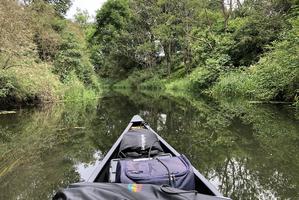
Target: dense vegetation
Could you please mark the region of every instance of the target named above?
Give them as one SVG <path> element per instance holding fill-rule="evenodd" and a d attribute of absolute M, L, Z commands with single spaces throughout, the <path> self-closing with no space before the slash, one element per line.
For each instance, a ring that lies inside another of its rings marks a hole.
<path fill-rule="evenodd" d="M 64 17 L 72 2 L 71 0 L 1 0 L 0 8 L 0 103 L 25 103 L 52 101 L 64 99 L 73 100 L 96 95 L 100 88 L 99 79 L 106 79 L 116 87 L 151 89 L 158 89 L 168 92 L 181 92 L 204 93 L 215 97 L 240 96 L 255 100 L 271 101 L 272 100 L 298 102 L 299 74 L 299 17 L 298 0 L 200 0 L 152 0 L 148 1 L 134 0 L 108 0 L 98 12 L 94 24 L 88 21 L 89 16 L 86 11 L 79 10 L 73 22 Z"/>
<path fill-rule="evenodd" d="M 126 87 L 154 89 L 166 89 L 166 91 L 191 91 L 195 93 L 207 93 L 214 96 L 243 96 L 247 98 L 258 100 L 267 100 L 294 101 L 298 100 L 299 77 L 299 41 L 298 32 L 299 28 L 298 7 L 298 0 L 218 0 L 152 0 L 148 1 L 134 0 L 108 0 L 97 13 L 94 31 L 89 38 L 91 48 L 92 61 L 98 73 L 103 77 L 113 81 L 115 87 Z"/>
<path fill-rule="evenodd" d="M 1 0 L 0 5 L 0 92 L 0 102 L 5 104 L 26 103 L 37 103 L 64 99 L 71 100 L 78 98 L 95 96 L 99 88 L 98 81 L 92 65 L 89 60 L 89 56 L 84 32 L 79 25 L 63 18 L 64 15 L 71 4 L 70 0 L 65 1 L 39 0 L 26 0 L 22 1 L 6 0 Z"/>

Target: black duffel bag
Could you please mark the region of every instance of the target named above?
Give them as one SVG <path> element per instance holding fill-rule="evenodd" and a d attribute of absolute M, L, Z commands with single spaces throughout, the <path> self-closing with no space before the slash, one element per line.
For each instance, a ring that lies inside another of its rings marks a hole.
<path fill-rule="evenodd" d="M 133 129 L 124 134 L 124 135 L 121 142 L 119 150 L 119 156 L 123 157 L 124 158 L 134 158 L 149 157 L 153 157 L 164 151 L 160 145 L 158 138 L 155 133 L 154 133 L 147 129 Z"/>
<path fill-rule="evenodd" d="M 144 200 L 148 199 L 153 200 L 155 199 L 160 200 L 187 200 L 229 200 L 226 198 L 200 194 L 195 191 L 186 191 L 174 188 L 147 184 L 143 185 L 137 184 L 127 184 L 105 183 L 77 183 L 71 185 L 67 188 L 59 191 L 56 194 L 53 198 L 53 200 Z"/>

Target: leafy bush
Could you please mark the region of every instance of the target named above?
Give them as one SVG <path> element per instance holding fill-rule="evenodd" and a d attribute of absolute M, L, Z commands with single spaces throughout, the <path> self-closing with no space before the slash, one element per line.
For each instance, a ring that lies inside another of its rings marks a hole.
<path fill-rule="evenodd" d="M 74 34 L 70 32 L 66 32 L 63 36 L 63 42 L 61 46 L 60 45 L 60 50 L 57 54 L 55 58 L 54 66 L 55 66 L 54 72 L 58 74 L 59 75 L 62 82 L 66 82 L 67 77 L 72 71 L 76 71 L 76 74 L 78 74 L 82 77 L 82 71 L 84 66 L 82 64 L 82 53 L 80 45 L 76 39 Z"/>
<path fill-rule="evenodd" d="M 157 90 L 162 89 L 164 88 L 164 84 L 163 80 L 162 80 L 157 76 L 155 76 L 151 78 L 140 84 L 140 88 L 145 89 L 153 90 L 155 89 Z"/>
<path fill-rule="evenodd" d="M 211 91 L 212 95 L 217 96 L 246 96 L 250 97 L 254 86 L 253 84 L 254 84 L 250 78 L 249 74 L 244 71 L 240 70 L 236 70 L 238 71 L 233 71 L 229 73 L 224 74 L 219 77 L 219 81 L 211 88 Z"/>
<path fill-rule="evenodd" d="M 229 50 L 229 54 L 232 59 L 233 65 L 237 67 L 244 66 L 249 66 L 253 64 L 258 61 L 261 55 L 267 51 L 266 46 L 271 44 L 275 40 L 279 39 L 280 33 L 288 29 L 288 24 L 284 16 L 282 16 L 283 11 L 278 9 L 276 3 L 279 3 L 273 1 L 268 4 L 262 1 L 258 1 L 254 2 L 247 1 L 240 10 L 241 13 L 236 12 L 236 14 L 241 16 L 235 19 L 231 20 L 228 31 L 232 33 L 232 38 L 234 43 Z"/>
<path fill-rule="evenodd" d="M 167 91 L 180 91 L 189 90 L 190 88 L 190 80 L 189 80 L 186 78 L 181 78 L 183 79 L 178 79 L 170 82 L 165 85 L 167 86 L 165 86 Z"/>
<path fill-rule="evenodd" d="M 113 85 L 113 87 L 118 88 L 136 88 L 141 89 L 139 88 L 148 89 L 162 89 L 164 86 L 159 75 L 155 74 L 150 68 L 149 70 L 145 70 L 135 71 L 129 75 L 129 76 L 127 79 L 120 81 Z"/>
<path fill-rule="evenodd" d="M 1 0 L 0 3 L 0 64 L 0 69 L 5 69 L 16 66 L 17 60 L 21 60 L 27 57 L 35 58 L 34 52 L 35 46 L 33 42 L 33 33 L 31 29 L 30 16 L 25 10 L 20 8 L 18 1 L 5 0 Z"/>
<path fill-rule="evenodd" d="M 91 86 L 96 89 L 99 86 L 95 77 L 95 73 L 91 63 L 90 62 L 86 50 L 86 46 L 85 41 L 83 36 L 78 29 L 78 27 L 72 24 L 68 24 L 67 28 L 62 32 L 62 36 L 63 40 L 57 53 L 55 57 L 54 63 L 55 69 L 54 67 L 54 72 L 59 75 L 62 82 L 66 81 L 71 72 L 75 72 L 78 78 L 87 86 Z"/>
<path fill-rule="evenodd" d="M 294 100 L 294 97 L 299 94 L 297 90 L 299 87 L 299 47 L 298 49 L 299 43 L 298 33 L 299 29 L 299 16 L 291 22 L 294 28 L 284 36 L 282 41 L 274 42 L 270 52 L 265 55 L 252 69 L 252 80 L 256 83 L 255 96 L 260 99 L 269 100 Z"/>
<path fill-rule="evenodd" d="M 131 88 L 131 84 L 128 79 L 125 79 L 120 81 L 119 82 L 113 83 L 112 82 L 113 88 L 117 88 L 122 89 Z"/>
<path fill-rule="evenodd" d="M 74 71 L 70 73 L 70 74 L 65 81 L 66 82 L 66 86 L 64 94 L 64 100 L 69 101 L 84 101 L 93 99 L 97 98 L 99 93 L 92 89 L 90 89 L 86 88 L 82 82 L 80 81 L 76 75 L 76 74 Z"/>
<path fill-rule="evenodd" d="M 48 101 L 54 101 L 63 98 L 63 93 L 67 91 L 69 97 L 71 92 L 70 82 L 74 84 L 73 88 L 77 86 L 78 90 L 92 93 L 90 89 L 100 92 L 100 85 L 93 68 L 89 60 L 89 56 L 87 52 L 87 45 L 83 31 L 75 24 L 70 21 L 64 19 L 60 14 L 64 13 L 70 4 L 69 0 L 63 2 L 53 1 L 24 1 L 24 5 L 17 1 L 4 0 L 0 2 L 0 23 L 1 27 L 0 34 L 0 101 L 8 104 L 19 103 L 38 103 Z M 74 79 L 72 72 L 76 73 L 77 81 L 69 81 Z M 84 93 L 83 98 L 94 95 Z M 82 82 L 80 85 L 78 81 Z"/>
<path fill-rule="evenodd" d="M 269 48 L 269 52 L 263 55 L 259 62 L 244 71 L 237 71 L 222 75 L 219 80 L 219 81 L 212 89 L 212 93 L 218 95 L 232 95 L 251 96 L 261 100 L 288 100 L 294 101 L 296 96 L 298 95 L 299 81 L 299 48 L 298 50 L 299 42 L 297 34 L 299 27 L 299 17 L 290 21 L 293 26 L 293 29 L 289 31 L 282 37 L 280 41 L 273 42 L 273 46 Z"/>
<path fill-rule="evenodd" d="M 3 100 L 7 99 L 13 102 L 21 103 L 32 102 L 34 101 L 37 102 L 54 101 L 61 98 L 63 91 L 63 86 L 60 82 L 57 76 L 52 73 L 49 66 L 44 64 L 35 64 L 29 67 L 21 67 L 23 69 L 13 68 L 6 70 L 2 70 L 0 80 L 1 84 L 0 89 L 0 93 Z M 10 101 L 6 103 L 11 103 Z"/>
<path fill-rule="evenodd" d="M 0 70 L 0 98 L 4 98 L 8 96 L 9 96 L 10 92 L 11 94 L 12 92 L 15 88 L 14 77 L 12 75 L 5 73 L 4 74 L 4 70 Z"/>
<path fill-rule="evenodd" d="M 166 84 L 167 91 L 168 90 L 185 90 L 202 93 L 203 92 L 214 84 L 218 77 L 219 72 L 216 72 L 212 67 L 211 69 L 204 67 L 198 67 L 190 74 L 183 78 L 173 80 Z"/>
<path fill-rule="evenodd" d="M 212 68 L 211 69 L 204 67 L 198 67 L 189 75 L 189 79 L 191 83 L 192 90 L 201 92 L 206 89 L 210 87 L 214 84 L 218 77 L 219 72 Z"/>

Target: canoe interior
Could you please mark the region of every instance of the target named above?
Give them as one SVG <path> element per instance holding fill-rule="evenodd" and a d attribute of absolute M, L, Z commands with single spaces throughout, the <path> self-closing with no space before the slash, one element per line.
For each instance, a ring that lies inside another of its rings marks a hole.
<path fill-rule="evenodd" d="M 91 182 L 109 182 L 109 174 L 110 160 L 112 159 L 119 158 L 118 155 L 120 143 L 123 135 L 129 130 L 136 127 L 141 128 L 148 129 L 155 133 L 158 137 L 160 144 L 163 149 L 165 153 L 169 153 L 173 155 L 173 156 L 177 156 L 180 154 L 176 151 L 165 141 L 155 132 L 142 120 L 138 121 L 133 118 L 131 122 L 110 150 L 106 155 L 102 161 L 88 181 Z M 195 169 L 194 168 L 195 176 L 195 189 L 200 193 L 208 195 L 217 196 L 222 196 L 201 174 Z"/>

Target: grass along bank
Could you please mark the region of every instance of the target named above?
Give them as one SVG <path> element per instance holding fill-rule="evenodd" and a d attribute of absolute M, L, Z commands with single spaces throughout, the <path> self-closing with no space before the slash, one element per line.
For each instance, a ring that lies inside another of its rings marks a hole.
<path fill-rule="evenodd" d="M 64 101 L 79 101 L 93 99 L 99 97 L 101 94 L 101 87 L 99 81 L 97 87 L 93 87 L 87 86 L 82 82 L 72 73 L 64 83 L 59 80 L 59 76 L 51 72 L 51 66 L 46 64 L 36 64 L 29 67 L 22 67 L 22 69 L 14 68 L 6 70 L 0 70 L 0 102 L 2 106 L 7 105 L 36 104 L 41 104 L 49 102 Z"/>

